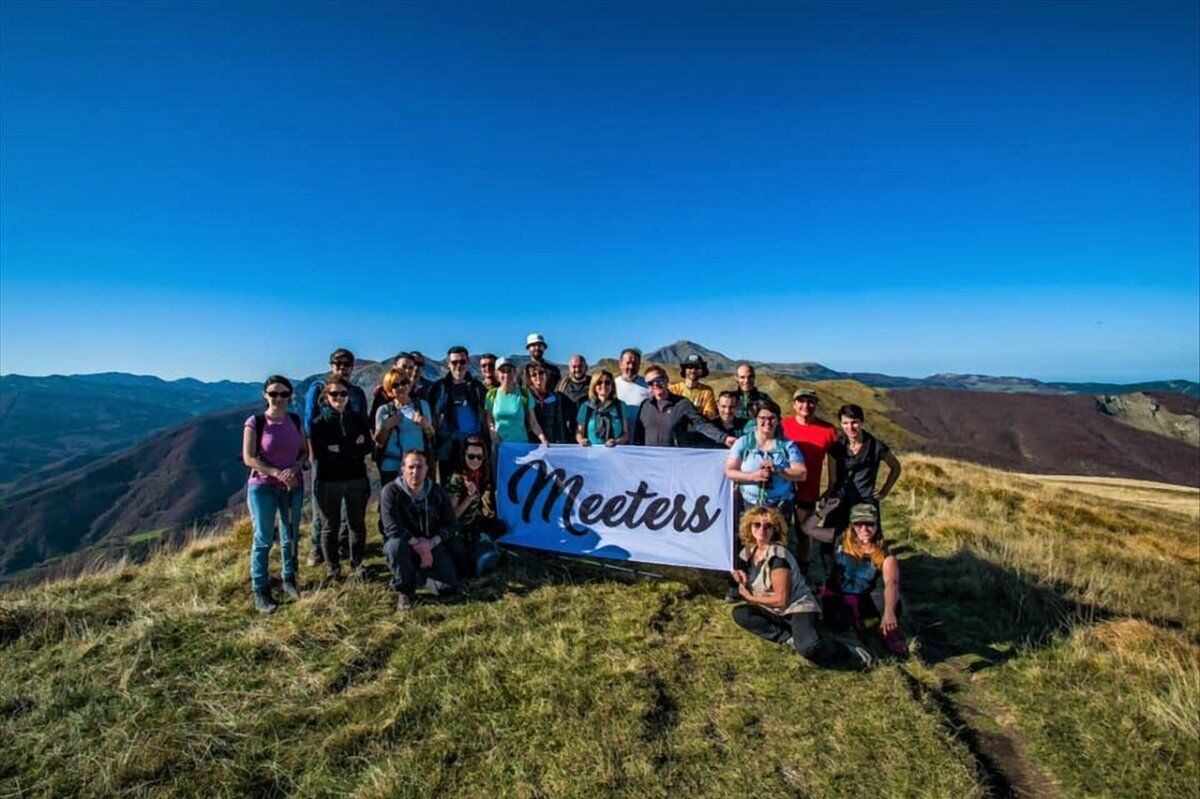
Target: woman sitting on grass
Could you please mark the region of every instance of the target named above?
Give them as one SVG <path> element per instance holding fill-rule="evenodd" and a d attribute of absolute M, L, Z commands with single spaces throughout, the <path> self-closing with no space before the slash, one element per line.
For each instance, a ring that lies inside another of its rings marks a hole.
<path fill-rule="evenodd" d="M 821 542 L 832 542 L 836 539 L 830 573 L 820 595 L 827 625 L 838 632 L 852 626 L 861 633 L 877 625 L 887 649 L 895 654 L 902 655 L 908 652 L 898 622 L 900 573 L 897 559 L 891 554 L 882 536 L 877 509 L 872 504 L 860 503 L 849 510 L 850 528 L 839 536 L 835 527 L 820 527 L 818 517 L 814 515 L 805 520 L 802 529 L 807 535 Z M 879 587 L 879 578 L 882 574 L 883 586 Z M 883 606 L 882 617 L 878 609 Z"/>
<path fill-rule="evenodd" d="M 778 508 L 759 506 L 746 509 L 739 524 L 739 537 L 744 546 L 739 555 L 739 567 L 731 573 L 746 604 L 733 607 L 733 619 L 738 625 L 767 640 L 794 648 L 797 653 L 819 666 L 834 668 L 867 668 L 872 664 L 869 654 L 860 647 L 851 648 L 837 641 L 822 638 L 818 630 L 819 606 L 801 575 L 793 556 L 783 544 L 787 527 Z"/>
<path fill-rule="evenodd" d="M 465 440 L 455 472 L 450 476 L 446 488 L 458 525 L 458 533 L 451 541 L 450 553 L 460 577 L 481 576 L 497 564 L 498 555 L 494 541 L 505 532 L 505 523 L 496 518 L 489 499 L 490 483 L 490 470 L 486 464 L 487 443 L 481 436 L 470 436 Z"/>

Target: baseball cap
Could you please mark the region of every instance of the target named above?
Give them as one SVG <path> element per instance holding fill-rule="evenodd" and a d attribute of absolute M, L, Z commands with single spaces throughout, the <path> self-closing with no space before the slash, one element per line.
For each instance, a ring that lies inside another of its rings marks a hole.
<path fill-rule="evenodd" d="M 873 505 L 866 503 L 861 503 L 854 506 L 851 510 L 849 516 L 851 523 L 866 522 L 878 523 L 878 511 Z"/>

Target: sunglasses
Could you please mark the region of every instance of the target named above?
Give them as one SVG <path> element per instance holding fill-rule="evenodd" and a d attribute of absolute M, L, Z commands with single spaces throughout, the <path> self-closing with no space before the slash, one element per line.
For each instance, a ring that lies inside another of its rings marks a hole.
<path fill-rule="evenodd" d="M 291 391 L 267 391 L 266 393 L 268 397 L 275 398 L 289 398 L 293 395 Z"/>
<path fill-rule="evenodd" d="M 651 387 L 659 387 L 666 386 L 669 381 L 665 378 L 657 378 L 647 381 L 647 385 Z"/>
<path fill-rule="evenodd" d="M 485 458 L 482 454 L 467 454 L 463 457 L 467 461 L 481 461 Z"/>
<path fill-rule="evenodd" d="M 327 394 L 330 398 L 343 398 L 348 396 L 350 392 L 344 391 L 328 391 Z"/>
<path fill-rule="evenodd" d="M 396 380 L 393 385 L 396 387 L 403 386 L 407 386 L 411 385 L 412 380 L 406 379 Z"/>
<path fill-rule="evenodd" d="M 450 365 L 464 365 L 469 362 L 465 359 L 451 359 L 449 362 Z"/>

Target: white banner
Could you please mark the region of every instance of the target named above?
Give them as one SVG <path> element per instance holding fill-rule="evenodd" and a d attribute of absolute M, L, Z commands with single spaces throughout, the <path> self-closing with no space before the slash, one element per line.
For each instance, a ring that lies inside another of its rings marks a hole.
<path fill-rule="evenodd" d="M 616 447 L 559 445 L 501 444 L 498 462 L 497 501 L 499 517 L 506 522 L 509 531 L 500 542 L 577 555 L 727 571 L 732 567 L 733 498 L 731 484 L 723 472 L 728 450 L 622 446 Z"/>

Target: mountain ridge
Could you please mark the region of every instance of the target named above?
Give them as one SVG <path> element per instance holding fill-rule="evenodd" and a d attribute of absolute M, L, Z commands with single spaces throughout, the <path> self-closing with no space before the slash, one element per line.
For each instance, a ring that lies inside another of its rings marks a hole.
<path fill-rule="evenodd" d="M 816 362 L 774 362 L 749 359 L 735 359 L 691 341 L 682 339 L 644 354 L 643 359 L 647 362 L 679 366 L 688 355 L 701 355 L 713 371 L 732 371 L 738 363 L 750 363 L 757 370 L 808 380 L 853 379 L 876 388 L 910 388 L 933 387 L 961 389 L 969 391 L 1094 394 L 1105 393 L 1112 394 L 1136 391 L 1177 393 L 1200 398 L 1200 383 L 1182 379 L 1172 379 L 1131 383 L 1046 381 L 1016 376 L 996 376 L 971 373 L 939 373 L 919 378 L 872 372 L 841 372 Z"/>

